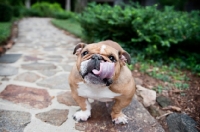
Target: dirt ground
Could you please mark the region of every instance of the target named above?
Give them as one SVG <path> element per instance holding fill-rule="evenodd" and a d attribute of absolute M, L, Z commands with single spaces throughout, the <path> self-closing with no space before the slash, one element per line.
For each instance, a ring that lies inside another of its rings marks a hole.
<path fill-rule="evenodd" d="M 163 93 L 161 93 L 165 95 L 163 96 L 167 96 L 172 102 L 172 105 L 177 107 L 180 108 L 181 108 L 181 113 L 185 113 L 189 115 L 191 117 L 197 122 L 198 126 L 196 126 L 199 131 L 200 131 L 200 88 L 200 77 L 191 73 L 192 72 L 187 71 L 183 72 L 188 76 L 189 80 L 187 83 L 189 84 L 189 89 L 180 92 L 180 91 L 173 92 L 175 91 L 174 89 L 166 91 Z M 132 73 L 135 78 L 138 78 L 142 80 L 143 82 L 142 86 L 143 86 L 150 89 L 158 84 L 162 84 L 165 83 L 157 79 L 153 78 L 148 75 L 144 73 L 139 72 L 136 70 L 135 69 Z M 155 118 L 163 115 L 169 112 L 174 112 L 171 110 L 167 110 L 169 111 L 163 110 L 157 103 L 153 106 L 154 110 L 155 108 L 157 112 L 158 113 L 152 112 L 152 108 L 147 108 L 149 111 Z M 168 127 L 166 121 L 166 116 L 161 117 L 163 118 L 158 119 L 158 122 L 162 125 L 166 132 L 170 131 L 168 129 Z M 159 96 L 160 94 L 156 95 Z M 185 94 L 180 94 L 183 93 Z"/>

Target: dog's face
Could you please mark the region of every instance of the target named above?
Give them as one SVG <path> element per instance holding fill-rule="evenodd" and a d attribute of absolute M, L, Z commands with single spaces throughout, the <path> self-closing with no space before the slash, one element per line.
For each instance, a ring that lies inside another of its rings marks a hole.
<path fill-rule="evenodd" d="M 77 68 L 80 74 L 86 83 L 93 84 L 101 85 L 103 86 L 107 86 L 111 85 L 114 80 L 116 80 L 120 73 L 120 68 L 125 65 L 126 61 L 130 62 L 130 55 L 121 48 L 122 49 L 115 49 L 115 48 L 105 44 L 101 43 L 91 44 L 88 45 L 81 43 L 75 47 L 74 52 L 78 57 L 76 62 Z"/>

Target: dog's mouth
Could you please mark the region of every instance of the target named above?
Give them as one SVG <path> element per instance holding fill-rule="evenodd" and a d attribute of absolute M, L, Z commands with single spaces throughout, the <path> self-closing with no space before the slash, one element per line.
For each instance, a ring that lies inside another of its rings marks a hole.
<path fill-rule="evenodd" d="M 95 64 L 90 65 L 90 63 L 87 67 L 87 72 L 82 75 L 83 79 L 93 84 L 106 84 L 108 87 L 111 83 L 112 85 L 112 79 L 111 79 L 114 73 L 114 68 L 115 64 L 111 62 L 107 62 L 101 61 L 98 68 L 95 68 L 97 67 L 93 65 Z"/>

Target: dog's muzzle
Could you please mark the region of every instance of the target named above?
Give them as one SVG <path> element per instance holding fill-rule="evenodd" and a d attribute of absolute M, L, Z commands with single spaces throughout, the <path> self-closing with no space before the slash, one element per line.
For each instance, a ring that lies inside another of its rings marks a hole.
<path fill-rule="evenodd" d="M 83 79 L 90 83 L 95 84 L 106 84 L 106 86 L 110 86 L 108 85 L 112 84 L 112 79 L 111 79 L 113 75 L 114 71 L 114 66 L 115 64 L 111 62 L 105 62 L 103 58 L 103 57 L 98 54 L 94 54 L 91 58 L 91 59 L 81 62 L 80 73 Z"/>

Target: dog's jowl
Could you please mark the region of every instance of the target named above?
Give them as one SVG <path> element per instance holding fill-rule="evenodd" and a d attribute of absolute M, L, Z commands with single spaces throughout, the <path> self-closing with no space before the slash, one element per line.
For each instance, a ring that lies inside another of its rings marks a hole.
<path fill-rule="evenodd" d="M 88 101 L 88 97 L 89 98 L 103 102 L 115 101 L 113 106 L 111 114 L 112 120 L 116 125 L 121 123 L 125 124 L 128 123 L 126 115 L 122 114 L 122 109 L 129 105 L 135 92 L 135 83 L 133 78 L 131 72 L 126 65 L 126 63 L 131 64 L 131 59 L 129 54 L 121 48 L 121 46 L 115 42 L 109 40 L 103 41 L 98 43 L 88 44 L 81 43 L 76 46 L 74 50 L 73 54 L 77 55 L 77 59 L 76 63 L 72 69 L 69 77 L 69 81 L 73 97 L 80 107 L 82 109 L 74 114 L 74 119 L 78 121 L 86 121 L 91 115 L 91 106 Z"/>

